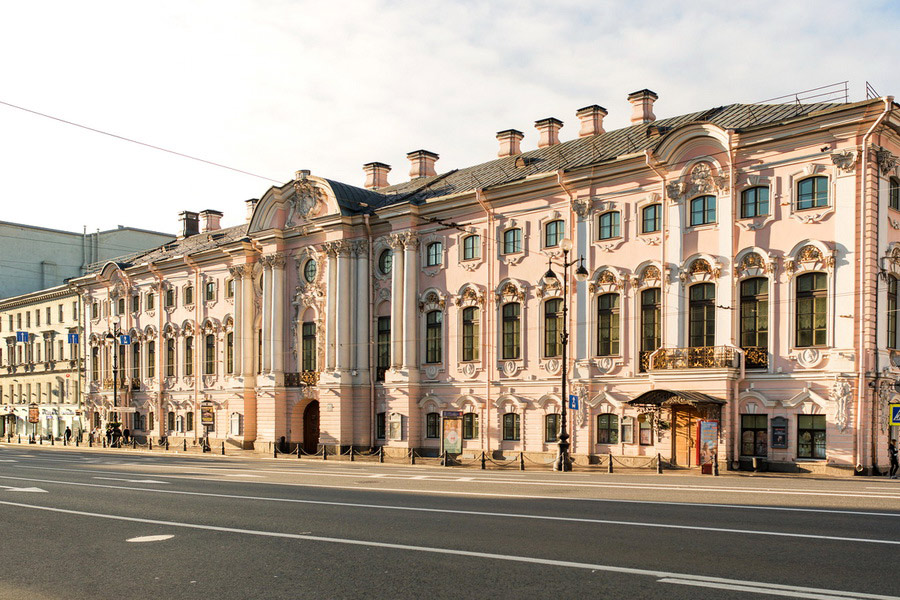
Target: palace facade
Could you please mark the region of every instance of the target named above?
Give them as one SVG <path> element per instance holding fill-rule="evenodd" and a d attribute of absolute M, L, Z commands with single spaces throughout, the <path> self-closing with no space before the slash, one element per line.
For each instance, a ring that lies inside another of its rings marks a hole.
<path fill-rule="evenodd" d="M 410 180 L 390 186 L 386 163 L 367 163 L 363 188 L 298 171 L 293 181 L 249 202 L 247 223 L 222 230 L 218 211 L 184 212 L 182 233 L 174 242 L 72 281 L 85 304 L 85 408 L 93 426 L 121 420 L 139 436 L 199 438 L 205 435 L 244 447 L 264 448 L 282 438 L 307 449 L 384 446 L 390 452 L 440 452 L 442 419 L 460 413 L 463 454 L 554 456 L 562 409 L 563 314 L 568 328 L 567 388 L 579 401 L 568 413 L 573 455 L 581 462 L 601 455 L 661 457 L 675 466 L 697 463 L 698 421 L 718 420 L 718 459 L 732 468 L 755 457 L 781 469 L 868 471 L 887 464 L 888 406 L 900 375 L 896 310 L 900 257 L 900 183 L 898 169 L 900 115 L 891 97 L 854 103 L 767 105 L 734 104 L 661 120 L 654 116 L 655 93 L 645 89 L 630 95 L 632 125 L 605 132 L 606 109 L 595 105 L 579 109 L 577 138 L 560 142 L 561 119 L 537 120 L 537 149 L 522 151 L 522 131 L 500 131 L 498 159 L 438 174 L 436 152 L 410 152 Z M 571 243 L 568 259 L 582 259 L 589 278 L 561 283 L 563 251 Z M 201 406 L 210 407 L 214 422 L 201 424 Z M 559 278 L 546 278 L 549 263 Z"/>

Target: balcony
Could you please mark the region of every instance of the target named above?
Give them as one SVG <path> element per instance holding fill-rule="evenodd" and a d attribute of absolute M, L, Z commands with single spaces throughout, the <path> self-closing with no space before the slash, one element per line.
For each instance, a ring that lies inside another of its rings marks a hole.
<path fill-rule="evenodd" d="M 105 390 L 113 390 L 113 378 L 108 378 L 104 379 L 102 388 Z M 128 388 L 127 383 L 122 379 L 124 378 L 119 378 L 117 384 L 118 382 L 118 390 L 125 390 Z"/>
<path fill-rule="evenodd" d="M 740 366 L 738 354 L 733 347 L 723 346 L 708 346 L 704 347 L 674 348 L 659 348 L 652 357 L 648 357 L 650 362 L 649 370 L 714 369 L 736 369 Z"/>
<path fill-rule="evenodd" d="M 301 372 L 285 372 L 284 375 L 285 387 L 316 386 L 319 380 L 320 372 L 316 371 L 303 371 Z"/>
<path fill-rule="evenodd" d="M 768 347 L 745 347 L 743 348 L 745 355 L 745 369 L 766 369 L 768 366 Z"/>

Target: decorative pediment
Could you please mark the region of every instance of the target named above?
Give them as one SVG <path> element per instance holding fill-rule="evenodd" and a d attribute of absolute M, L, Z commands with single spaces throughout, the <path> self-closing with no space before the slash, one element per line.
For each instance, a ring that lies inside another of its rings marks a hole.
<path fill-rule="evenodd" d="M 496 297 L 498 302 L 524 301 L 526 295 L 525 291 L 525 287 L 512 280 L 508 280 L 501 284 L 496 293 Z"/>
<path fill-rule="evenodd" d="M 439 310 L 443 311 L 446 307 L 446 301 L 443 295 L 436 290 L 426 290 L 422 295 L 419 302 L 419 312 L 427 312 L 435 310 Z"/>
<path fill-rule="evenodd" d="M 456 297 L 455 302 L 456 306 L 483 306 L 485 300 L 484 293 L 471 284 L 467 284 L 459 293 Z"/>

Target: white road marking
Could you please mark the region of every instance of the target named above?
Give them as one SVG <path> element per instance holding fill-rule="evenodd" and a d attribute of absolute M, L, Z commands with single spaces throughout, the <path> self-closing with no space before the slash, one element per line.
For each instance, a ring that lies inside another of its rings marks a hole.
<path fill-rule="evenodd" d="M 261 475 L 245 473 L 230 473 L 228 474 L 220 474 L 221 476 L 230 477 L 240 477 L 259 478 L 264 477 Z"/>
<path fill-rule="evenodd" d="M 13 463 L 18 462 L 17 460 L 13 459 L 0 459 L 0 462 L 6 462 Z"/>
<path fill-rule="evenodd" d="M 82 511 L 4 501 L 0 501 L 0 505 L 65 514 L 171 527 L 276 538 L 289 539 L 416 552 L 512 562 L 641 576 L 646 576 L 669 582 L 703 582 L 724 585 L 744 586 L 748 588 L 784 591 L 813 594 L 818 598 L 849 598 L 879 600 L 900 600 L 899 596 L 893 596 L 779 584 L 705 576 L 681 573 L 533 557 L 404 544 L 271 531 L 267 531 L 207 525 L 174 521 L 168 521 Z"/>
<path fill-rule="evenodd" d="M 511 518 L 605 525 L 671 529 L 749 535 L 755 535 L 836 541 L 893 545 L 900 546 L 900 540 L 860 538 L 759 530 L 755 529 L 751 530 L 674 524 L 615 520 L 512 513 L 402 506 L 314 500 L 291 498 L 282 498 L 174 490 L 167 490 L 84 483 L 25 479 L 31 481 L 89 487 L 179 495 L 300 504 L 309 505 L 332 506 L 381 510 L 390 510 L 486 517 Z M 874 513 L 866 513 L 868 517 Z"/>
<path fill-rule="evenodd" d="M 92 479 L 107 480 L 120 481 L 132 483 L 164 484 L 168 484 L 169 482 L 150 479 L 132 479 L 109 477 L 96 477 L 96 476 Z"/>
<path fill-rule="evenodd" d="M 7 486 L 0 486 L 0 488 L 4 489 L 7 491 L 18 492 L 41 493 L 48 493 L 47 491 L 40 488 L 34 487 L 23 488 Z"/>
<path fill-rule="evenodd" d="M 851 600 L 862 596 L 852 593 L 826 590 L 811 592 L 807 592 L 777 589 L 766 584 L 759 585 L 753 584 L 731 584 L 675 578 L 665 578 L 657 581 L 661 583 L 670 583 L 698 587 L 737 591 L 786 597 L 803 598 L 818 600 Z"/>
<path fill-rule="evenodd" d="M 174 537 L 171 533 L 166 535 L 154 535 L 137 537 L 131 538 L 126 540 L 126 542 L 135 542 L 139 543 L 144 542 L 149 542 L 162 541 L 170 539 Z"/>

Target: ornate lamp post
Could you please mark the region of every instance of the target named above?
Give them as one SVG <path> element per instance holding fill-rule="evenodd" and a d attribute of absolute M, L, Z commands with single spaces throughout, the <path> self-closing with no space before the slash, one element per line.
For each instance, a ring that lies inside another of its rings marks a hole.
<path fill-rule="evenodd" d="M 568 239 L 563 239 L 560 244 L 563 255 L 561 264 L 556 264 L 563 268 L 562 291 L 563 308 L 562 315 L 562 324 L 560 336 L 562 369 L 561 370 L 561 388 L 562 392 L 560 432 L 558 438 L 558 455 L 553 468 L 558 471 L 571 471 L 571 462 L 569 454 L 569 436 L 567 430 L 567 363 L 568 329 L 567 319 L 568 307 L 568 275 L 569 267 L 580 263 L 574 274 L 576 281 L 584 281 L 590 276 L 584 265 L 583 256 L 570 261 L 568 257 L 573 247 L 572 241 Z M 559 280 L 552 269 L 553 263 L 552 258 L 549 262 L 548 270 L 543 279 L 549 283 Z"/>
<path fill-rule="evenodd" d="M 113 410 L 117 413 L 116 409 L 118 405 L 117 399 L 118 377 L 118 345 L 119 323 L 117 320 L 113 322 L 113 331 L 110 331 L 106 334 L 105 339 L 112 344 L 112 359 L 113 381 Z"/>

